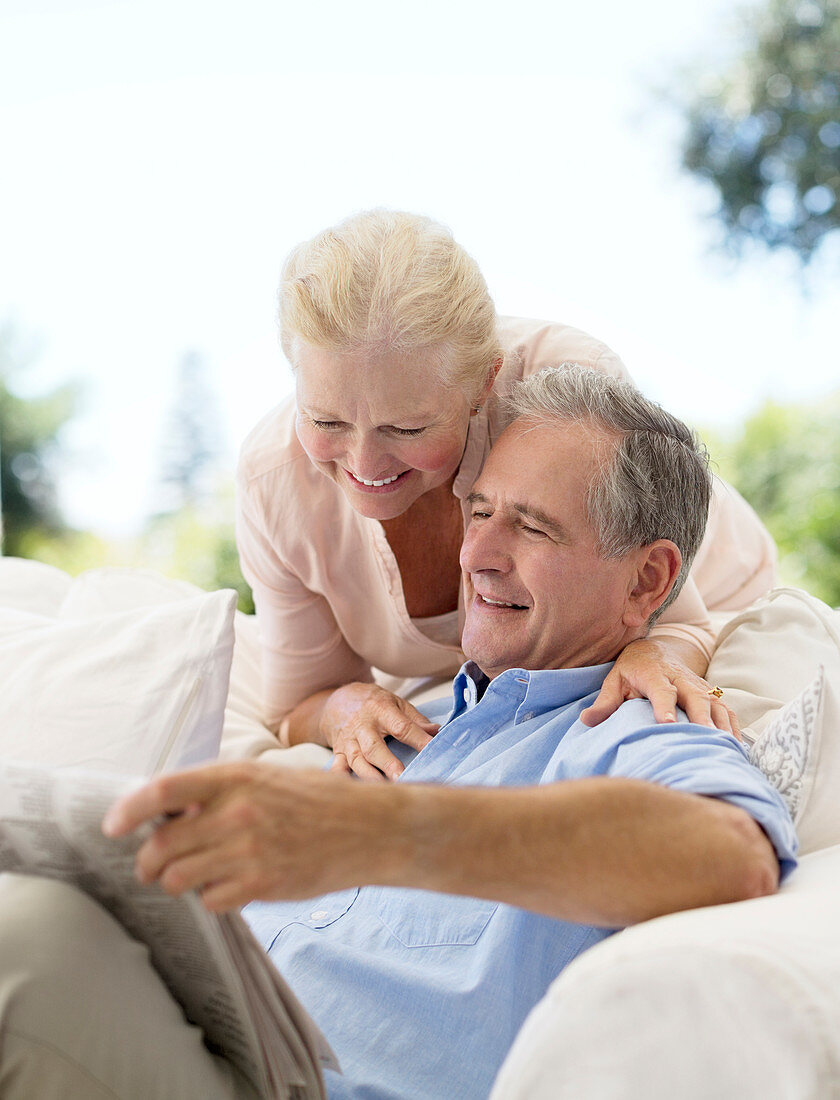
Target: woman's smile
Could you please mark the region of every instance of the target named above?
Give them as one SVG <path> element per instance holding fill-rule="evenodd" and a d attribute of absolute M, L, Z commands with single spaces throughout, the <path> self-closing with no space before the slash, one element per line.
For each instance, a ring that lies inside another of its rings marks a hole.
<path fill-rule="evenodd" d="M 398 490 L 413 471 L 409 469 L 405 470 L 400 473 L 379 479 L 368 480 L 358 477 L 348 470 L 343 468 L 352 485 L 357 491 L 368 492 L 385 493 Z"/>

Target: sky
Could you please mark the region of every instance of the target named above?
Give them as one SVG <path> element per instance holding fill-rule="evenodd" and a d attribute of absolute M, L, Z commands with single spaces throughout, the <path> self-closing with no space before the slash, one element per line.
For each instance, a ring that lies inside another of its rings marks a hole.
<path fill-rule="evenodd" d="M 205 360 L 222 430 L 223 464 L 233 471 L 238 447 L 251 426 L 292 388 L 277 337 L 274 296 L 283 259 L 294 245 L 355 211 L 382 205 L 427 214 L 445 223 L 480 264 L 500 313 L 559 320 L 586 329 L 615 348 L 644 392 L 695 424 L 733 428 L 765 400 L 814 400 L 839 384 L 836 279 L 813 277 L 805 294 L 788 259 L 755 257 L 735 266 L 714 253 L 713 195 L 679 171 L 680 128 L 675 89 L 690 87 L 737 48 L 729 0 L 567 2 L 430 0 L 422 7 L 373 0 L 297 3 L 263 0 L 0 0 L 0 324 L 10 325 L 29 360 L 9 381 L 22 396 L 35 396 L 71 380 L 81 385 L 79 408 L 63 433 L 59 487 L 67 521 L 109 537 L 133 533 L 158 504 L 161 459 L 180 361 L 192 351 Z"/>

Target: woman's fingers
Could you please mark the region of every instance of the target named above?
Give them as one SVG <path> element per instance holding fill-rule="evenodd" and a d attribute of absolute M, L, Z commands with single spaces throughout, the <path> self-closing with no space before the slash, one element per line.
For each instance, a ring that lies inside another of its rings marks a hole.
<path fill-rule="evenodd" d="M 355 774 L 361 779 L 378 782 L 384 781 L 385 776 L 381 770 L 368 761 L 359 748 L 357 743 L 350 742 L 340 750 L 334 750 L 334 755 L 331 770 L 347 774 Z"/>
<path fill-rule="evenodd" d="M 409 702 L 395 697 L 404 711 L 407 717 L 411 719 L 416 725 L 429 734 L 427 742 L 439 731 L 440 727 L 439 723 L 429 721 L 420 711 Z"/>
<path fill-rule="evenodd" d="M 740 725 L 736 714 L 720 699 L 714 699 L 711 704 L 711 713 L 715 726 L 722 731 L 729 732 L 739 741 L 743 741 Z"/>
<path fill-rule="evenodd" d="M 732 734 L 737 740 L 742 740 L 738 718 L 719 697 L 715 697 L 709 684 L 704 679 L 683 680 L 678 698 L 678 703 L 692 722 Z"/>
<path fill-rule="evenodd" d="M 396 779 L 404 771 L 404 765 L 387 745 L 386 739 L 390 736 L 419 752 L 428 744 L 439 728 L 438 724 L 430 722 L 411 704 L 374 684 L 352 684 L 336 690 L 331 697 L 323 718 L 334 755 L 333 771 L 353 773 L 364 779 Z"/>
<path fill-rule="evenodd" d="M 649 698 L 654 711 L 654 716 L 657 722 L 661 724 L 674 723 L 677 719 L 676 708 L 678 701 L 678 690 L 670 681 L 664 680 L 661 686 L 651 688 Z"/>
<path fill-rule="evenodd" d="M 419 752 L 431 741 L 440 727 L 436 724 L 430 723 L 417 711 L 409 704 L 405 705 L 410 708 L 410 713 L 405 714 L 395 707 L 393 716 L 389 715 L 382 723 L 382 730 L 398 740 Z"/>
<path fill-rule="evenodd" d="M 677 707 L 684 711 L 690 722 L 732 734 L 738 740 L 742 739 L 738 719 L 721 698 L 715 697 L 708 683 L 688 669 L 672 664 L 667 666 L 649 664 L 631 678 L 621 673 L 618 665 L 609 673 L 595 702 L 581 713 L 581 720 L 588 726 L 594 726 L 605 720 L 629 698 L 648 698 L 653 708 L 655 720 L 659 723 L 671 723 L 677 720 Z"/>
<path fill-rule="evenodd" d="M 593 704 L 582 712 L 580 717 L 584 724 L 591 727 L 597 725 L 606 719 L 617 710 L 626 699 L 630 697 L 627 693 L 628 687 L 620 674 L 611 671 L 605 679 L 600 692 Z"/>

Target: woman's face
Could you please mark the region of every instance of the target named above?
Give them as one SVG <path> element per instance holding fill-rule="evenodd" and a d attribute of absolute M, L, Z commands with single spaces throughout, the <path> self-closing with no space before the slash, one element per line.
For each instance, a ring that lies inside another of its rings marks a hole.
<path fill-rule="evenodd" d="M 396 354 L 342 353 L 315 348 L 298 341 L 295 358 L 298 438 L 311 461 L 341 488 L 353 508 L 364 516 L 384 521 L 403 514 L 421 495 L 449 481 L 458 468 L 464 450 L 470 415 L 470 403 L 464 391 L 441 384 L 437 364 L 427 353 Z"/>

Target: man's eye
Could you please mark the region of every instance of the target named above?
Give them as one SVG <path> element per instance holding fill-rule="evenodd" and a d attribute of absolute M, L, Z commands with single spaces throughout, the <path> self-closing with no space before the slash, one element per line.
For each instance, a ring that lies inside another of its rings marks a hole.
<path fill-rule="evenodd" d="M 539 529 L 530 526 L 525 524 L 521 524 L 521 529 L 527 534 L 540 537 L 545 537 L 545 532 Z"/>
<path fill-rule="evenodd" d="M 490 514 L 488 511 L 474 510 L 471 513 L 471 519 L 475 520 L 480 519 L 489 518 Z"/>

